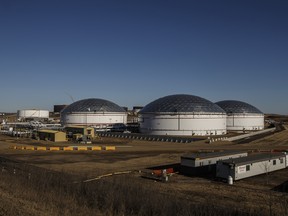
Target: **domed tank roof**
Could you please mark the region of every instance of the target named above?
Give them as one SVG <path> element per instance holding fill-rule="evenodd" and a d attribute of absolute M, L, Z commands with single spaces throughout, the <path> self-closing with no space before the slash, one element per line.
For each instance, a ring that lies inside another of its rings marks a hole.
<path fill-rule="evenodd" d="M 225 101 L 220 101 L 216 103 L 219 106 L 224 110 L 225 110 L 227 114 L 232 113 L 236 114 L 249 113 L 259 114 L 263 114 L 260 110 L 253 106 L 247 103 L 241 101 L 231 100 L 223 100 Z"/>
<path fill-rule="evenodd" d="M 77 101 L 71 104 L 62 110 L 61 114 L 75 112 L 93 112 L 91 113 L 98 112 L 121 112 L 125 113 L 125 110 L 121 107 L 114 103 L 110 101 L 102 99 L 91 98 L 89 99 L 85 99 Z"/>
<path fill-rule="evenodd" d="M 178 94 L 176 95 L 172 95 L 163 97 L 156 100 L 150 103 L 143 108 L 140 112 L 140 114 L 145 113 L 225 113 L 225 111 L 215 104 L 210 101 L 200 97 L 191 95 L 182 94 Z"/>

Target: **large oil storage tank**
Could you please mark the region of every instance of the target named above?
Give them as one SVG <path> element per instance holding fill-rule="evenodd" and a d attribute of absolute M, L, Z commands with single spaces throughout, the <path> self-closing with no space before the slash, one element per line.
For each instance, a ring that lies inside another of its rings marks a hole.
<path fill-rule="evenodd" d="M 194 136 L 198 135 L 202 136 L 207 135 L 215 135 L 226 134 L 226 112 L 217 105 L 206 99 L 197 96 L 182 94 L 177 95 L 172 95 L 160 98 L 146 105 L 139 113 L 140 132 L 145 134 L 158 135 L 175 135 Z"/>
<path fill-rule="evenodd" d="M 77 101 L 71 104 L 65 108 L 61 111 L 61 122 L 64 126 L 83 125 L 95 126 L 97 128 L 107 128 L 116 125 L 122 125 L 127 123 L 127 114 L 123 108 L 112 102 L 104 99 L 88 98 L 90 99 L 85 99 Z"/>
<path fill-rule="evenodd" d="M 226 111 L 227 115 L 227 130 L 234 131 L 243 132 L 247 131 L 260 130 L 264 129 L 264 114 L 257 108 L 245 102 L 234 100 L 223 100 L 225 101 L 220 101 L 216 103 L 219 106 L 224 110 Z"/>
<path fill-rule="evenodd" d="M 34 109 L 25 109 L 23 110 L 18 110 L 17 113 L 17 119 L 26 121 L 24 120 L 39 119 L 49 119 L 49 112 L 48 110 Z"/>

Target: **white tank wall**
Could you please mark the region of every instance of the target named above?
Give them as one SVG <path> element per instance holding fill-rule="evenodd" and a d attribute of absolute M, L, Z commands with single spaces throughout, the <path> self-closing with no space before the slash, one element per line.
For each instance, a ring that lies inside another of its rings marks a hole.
<path fill-rule="evenodd" d="M 70 113 L 72 114 L 68 114 L 61 116 L 61 121 L 63 125 L 91 125 L 89 126 L 96 125 L 108 125 L 120 123 L 126 124 L 127 122 L 127 114 L 123 113 L 109 113 L 105 114 L 101 113 L 102 114 L 90 113 L 86 113 L 88 114 L 82 113 Z"/>
<path fill-rule="evenodd" d="M 30 109 L 32 110 L 18 110 L 17 113 L 17 118 L 23 119 L 32 118 L 39 118 L 48 119 L 49 117 L 49 111 L 47 110 L 36 110 Z"/>
<path fill-rule="evenodd" d="M 244 115 L 235 115 L 227 116 L 227 130 L 238 131 L 244 131 L 257 130 L 263 130 L 264 128 L 264 115 L 260 115 L 246 114 Z"/>
<path fill-rule="evenodd" d="M 146 114 L 140 114 L 139 118 L 140 128 L 140 132 L 145 134 L 162 135 L 183 135 L 187 136 L 200 135 L 217 135 L 226 134 L 226 114 L 212 115 L 168 115 Z"/>

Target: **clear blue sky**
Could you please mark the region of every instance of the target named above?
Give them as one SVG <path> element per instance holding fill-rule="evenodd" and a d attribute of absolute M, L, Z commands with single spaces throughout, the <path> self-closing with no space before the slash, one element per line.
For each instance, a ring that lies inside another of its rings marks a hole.
<path fill-rule="evenodd" d="M 215 102 L 228 99 L 240 100 L 250 103 L 266 113 L 288 114 L 288 0 L 243 0 L 239 1 L 229 0 L 113 0 L 0 0 L 0 72 L 1 76 L 0 91 L 0 111 L 11 112 L 27 108 L 53 109 L 53 104 L 70 104 L 72 95 L 75 101 L 87 98 L 103 98 L 124 106 L 144 105 L 163 96 L 182 93 L 200 96 Z"/>

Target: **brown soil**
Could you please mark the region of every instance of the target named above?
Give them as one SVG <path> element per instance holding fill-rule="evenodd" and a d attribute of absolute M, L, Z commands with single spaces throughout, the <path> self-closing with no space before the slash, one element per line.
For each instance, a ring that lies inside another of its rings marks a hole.
<path fill-rule="evenodd" d="M 180 156 L 184 154 L 196 151 L 216 151 L 228 149 L 241 150 L 269 150 L 276 149 L 281 150 L 288 149 L 288 131 L 285 130 L 269 136 L 244 144 L 237 144 L 225 141 L 217 142 L 208 144 L 204 141 L 199 141 L 191 143 L 150 142 L 146 141 L 106 138 L 99 139 L 88 146 L 97 145 L 105 146 L 109 145 L 116 146 L 116 151 L 86 151 L 60 152 L 14 150 L 10 148 L 15 145 L 52 146 L 73 146 L 79 144 L 71 143 L 61 143 L 57 144 L 49 142 L 32 140 L 21 138 L 18 139 L 2 135 L 0 135 L 0 156 L 21 161 L 35 166 L 68 173 L 72 173 L 89 179 L 104 174 L 128 170 L 135 171 L 144 170 L 150 167 L 180 163 Z M 258 176 L 238 181 L 232 186 L 227 185 L 226 183 L 209 178 L 197 177 L 190 177 L 178 174 L 174 174 L 166 184 L 142 178 L 138 172 L 129 175 L 137 181 L 142 181 L 143 185 L 157 184 L 160 193 L 174 194 L 181 199 L 187 199 L 195 202 L 195 200 L 200 203 L 209 203 L 217 199 L 217 205 L 224 206 L 236 206 L 242 209 L 264 209 L 267 215 L 272 208 L 275 213 L 288 207 L 280 201 L 286 194 L 271 190 L 288 180 L 288 174 L 286 169 L 265 175 Z M 25 199 L 17 198 L 6 189 L 2 182 L 0 185 L 0 201 L 5 204 L 0 210 L 0 214 L 6 212 L 8 216 L 10 210 L 20 205 L 19 212 L 26 212 L 28 216 L 30 211 L 36 213 L 30 215 L 44 215 L 33 203 L 25 203 Z M 117 178 L 117 176 L 107 177 L 108 178 Z"/>

